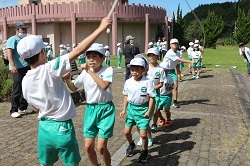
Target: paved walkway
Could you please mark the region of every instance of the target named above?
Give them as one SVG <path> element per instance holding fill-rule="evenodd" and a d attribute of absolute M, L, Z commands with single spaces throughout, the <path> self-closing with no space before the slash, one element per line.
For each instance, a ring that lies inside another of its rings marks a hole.
<path fill-rule="evenodd" d="M 184 77 L 185 81 L 181 82 L 179 100 L 181 104 L 181 108 L 171 110 L 172 114 L 173 124 L 170 128 L 159 128 L 158 132 L 153 134 L 154 140 L 154 146 L 149 149 L 151 157 L 146 165 L 169 166 L 181 165 L 196 166 L 227 166 L 250 165 L 250 144 L 249 140 L 250 94 L 250 78 L 246 78 L 241 75 L 235 70 L 223 69 L 217 68 L 215 69 L 204 69 L 200 80 L 189 80 L 190 76 Z M 24 116 L 19 119 L 11 118 L 8 113 L 10 107 L 9 103 L 0 103 L 0 166 L 10 166 L 14 165 L 21 166 L 31 166 L 38 165 L 37 154 L 37 114 Z M 123 70 L 115 69 L 115 74 L 113 88 L 114 100 L 117 110 L 117 117 L 114 131 L 114 135 L 109 142 L 109 147 L 112 157 L 112 165 L 143 165 L 136 162 L 139 155 L 140 148 L 138 147 L 135 155 L 129 158 L 125 157 L 125 149 L 127 145 L 123 132 L 124 124 L 124 119 L 119 119 L 118 115 L 122 108 L 123 100 L 122 91 L 124 80 Z M 82 157 L 81 166 L 89 166 L 90 164 L 84 151 L 84 140 L 82 134 L 82 122 L 85 105 L 80 103 L 77 107 L 77 117 L 73 119 L 79 143 Z M 55 166 L 62 166 L 60 160 Z M 134 139 L 138 140 L 138 136 L 135 132 Z"/>

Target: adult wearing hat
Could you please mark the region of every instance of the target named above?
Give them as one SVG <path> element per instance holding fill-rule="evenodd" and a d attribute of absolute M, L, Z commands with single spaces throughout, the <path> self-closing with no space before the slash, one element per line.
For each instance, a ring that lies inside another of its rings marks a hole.
<path fill-rule="evenodd" d="M 130 71 L 130 67 L 128 65 L 132 59 L 133 59 L 135 55 L 139 54 L 140 52 L 138 47 L 134 45 L 134 39 L 136 38 L 130 35 L 129 34 L 126 38 L 125 42 L 125 46 L 123 52 L 123 53 L 125 57 L 125 65 L 126 69 L 125 80 L 129 79 L 131 75 Z"/>
<path fill-rule="evenodd" d="M 26 73 L 30 68 L 27 62 L 23 60 L 20 56 L 17 51 L 17 45 L 19 41 L 23 38 L 27 36 L 27 26 L 23 23 L 19 23 L 15 25 L 15 32 L 16 34 L 8 39 L 6 43 L 7 54 L 9 62 L 9 69 L 11 72 L 14 81 L 12 94 L 11 99 L 11 103 L 10 116 L 16 118 L 21 117 L 21 113 L 22 114 L 32 113 L 32 110 L 27 109 L 28 105 L 27 101 L 23 98 L 22 89 L 22 80 Z"/>
<path fill-rule="evenodd" d="M 245 47 L 244 43 L 240 43 L 239 46 L 239 51 L 240 55 L 242 55 L 245 59 L 245 60 L 247 63 L 247 72 L 246 77 L 249 77 L 250 75 L 250 49 L 247 47 Z"/>
<path fill-rule="evenodd" d="M 178 49 L 179 45 L 178 39 L 174 39 L 176 38 L 170 40 L 170 49 L 169 49 L 164 57 L 163 61 L 166 62 L 167 66 L 166 67 L 169 75 L 173 78 L 174 82 L 173 97 L 173 106 L 179 108 L 180 106 L 178 102 L 177 103 L 178 89 L 178 81 L 176 73 L 176 68 L 179 62 L 188 63 L 194 63 L 194 61 L 184 60 L 186 59 L 180 58 L 180 52 L 176 49 Z"/>

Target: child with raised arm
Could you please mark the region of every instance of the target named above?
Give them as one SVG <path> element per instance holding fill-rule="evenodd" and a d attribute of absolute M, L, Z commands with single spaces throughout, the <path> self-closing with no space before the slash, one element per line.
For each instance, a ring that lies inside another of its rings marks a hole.
<path fill-rule="evenodd" d="M 29 63 L 31 68 L 24 77 L 22 82 L 23 94 L 28 103 L 39 109 L 39 113 L 38 117 L 40 120 L 38 126 L 38 153 L 39 163 L 42 165 L 52 165 L 58 161 L 58 155 L 60 156 L 65 166 L 66 165 L 78 166 L 81 159 L 79 151 L 78 143 L 76 139 L 75 132 L 72 120 L 76 115 L 75 105 L 61 77 L 71 70 L 70 63 L 76 59 L 79 55 L 87 50 L 87 49 L 102 32 L 111 24 L 111 20 L 108 18 L 104 18 L 98 28 L 94 32 L 81 42 L 79 46 L 71 52 L 69 53 L 47 62 L 47 58 L 44 52 L 44 45 L 42 40 L 39 36 L 31 35 L 20 40 L 17 46 L 17 50 L 19 54 L 25 61 Z"/>
<path fill-rule="evenodd" d="M 87 105 L 84 120 L 84 126 L 85 148 L 86 152 L 93 166 L 98 164 L 97 156 L 94 148 L 95 146 L 95 139 L 98 133 L 97 148 L 102 158 L 103 165 L 107 166 L 111 166 L 111 158 L 110 153 L 107 148 L 108 138 L 113 137 L 113 131 L 115 120 L 115 108 L 112 99 L 113 99 L 111 85 L 112 85 L 113 69 L 112 67 L 102 66 L 102 64 L 105 59 L 105 50 L 102 44 L 95 43 L 87 50 L 86 55 L 89 64 L 82 64 L 81 66 L 83 70 L 79 77 L 72 81 L 71 82 L 70 76 L 64 76 L 66 82 L 70 90 L 75 91 L 80 87 L 84 86 L 85 93 Z"/>
<path fill-rule="evenodd" d="M 135 145 L 134 141 L 132 140 L 132 136 L 131 132 L 133 125 L 137 125 L 140 131 L 140 136 L 142 139 L 142 151 L 137 161 L 139 162 L 146 163 L 148 158 L 148 141 L 147 130 L 150 120 L 152 109 L 154 105 L 154 100 L 155 92 L 154 87 L 152 81 L 142 75 L 145 69 L 145 61 L 141 58 L 135 58 L 131 60 L 129 65 L 131 72 L 132 77 L 128 79 L 125 83 L 123 92 L 124 96 L 124 105 L 123 110 L 120 114 L 120 118 L 124 117 L 125 113 L 127 113 L 125 126 L 124 133 L 129 144 L 129 145 L 126 151 L 126 156 L 130 157 L 134 155 Z"/>

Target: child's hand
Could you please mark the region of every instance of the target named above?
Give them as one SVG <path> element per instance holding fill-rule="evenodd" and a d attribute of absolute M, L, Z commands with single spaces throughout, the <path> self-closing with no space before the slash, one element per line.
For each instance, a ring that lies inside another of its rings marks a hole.
<path fill-rule="evenodd" d="M 144 115 L 145 118 L 149 118 L 150 112 L 148 110 Z"/>
<path fill-rule="evenodd" d="M 119 114 L 120 118 L 123 118 L 125 114 L 125 113 L 124 109 L 121 113 L 120 111 L 120 116 Z"/>
<path fill-rule="evenodd" d="M 99 27 L 103 29 L 103 30 L 106 29 L 110 24 L 111 26 L 112 21 L 111 18 L 107 17 L 103 18 L 101 22 Z"/>
<path fill-rule="evenodd" d="M 81 65 L 82 70 L 84 70 L 88 71 L 89 67 L 86 63 L 85 63 Z"/>
<path fill-rule="evenodd" d="M 67 73 L 62 76 L 64 80 L 67 80 L 71 78 L 71 75 L 69 71 L 68 73 Z"/>

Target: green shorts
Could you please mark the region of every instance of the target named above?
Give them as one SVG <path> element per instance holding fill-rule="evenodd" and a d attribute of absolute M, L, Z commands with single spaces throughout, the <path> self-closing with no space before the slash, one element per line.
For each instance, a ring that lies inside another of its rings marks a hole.
<path fill-rule="evenodd" d="M 81 158 L 80 156 L 78 143 L 76 139 L 75 132 L 72 120 L 62 121 L 56 121 L 45 118 L 41 118 L 38 125 L 38 155 L 40 164 L 45 165 L 52 164 L 58 161 L 58 153 L 61 158 L 64 164 L 65 165 L 70 166 L 74 166 L 80 162 Z"/>
<path fill-rule="evenodd" d="M 188 55 L 188 60 L 192 60 L 192 59 L 190 55 Z"/>
<path fill-rule="evenodd" d="M 183 69 L 184 67 L 184 63 L 180 63 L 180 68 Z"/>
<path fill-rule="evenodd" d="M 172 103 L 172 93 L 171 93 L 167 95 L 160 95 L 160 98 L 157 104 L 157 107 L 159 111 L 164 109 L 163 108 L 163 107 L 166 108 L 170 108 L 170 107 Z"/>
<path fill-rule="evenodd" d="M 145 118 L 144 115 L 147 112 L 149 104 L 147 101 L 147 103 L 140 105 L 136 105 L 129 103 L 128 102 L 127 109 L 127 115 L 126 119 L 125 126 L 132 127 L 135 125 L 137 125 L 140 130 L 146 130 L 148 127 L 150 121 L 153 114 L 153 110 L 152 110 L 149 118 Z"/>
<path fill-rule="evenodd" d="M 201 68 L 201 61 L 197 61 L 199 62 L 193 64 L 192 67 L 195 68 Z"/>
<path fill-rule="evenodd" d="M 106 103 L 88 104 L 87 103 L 86 110 L 84 120 L 84 125 L 83 129 L 84 137 L 87 138 L 94 138 L 98 135 L 99 138 L 103 138 L 104 139 L 109 138 L 113 136 L 113 130 L 115 122 L 115 107 L 112 101 Z"/>
<path fill-rule="evenodd" d="M 175 69 L 170 69 L 169 71 L 168 69 L 168 74 L 171 76 L 174 81 L 177 81 L 178 79 L 176 74 Z"/>

